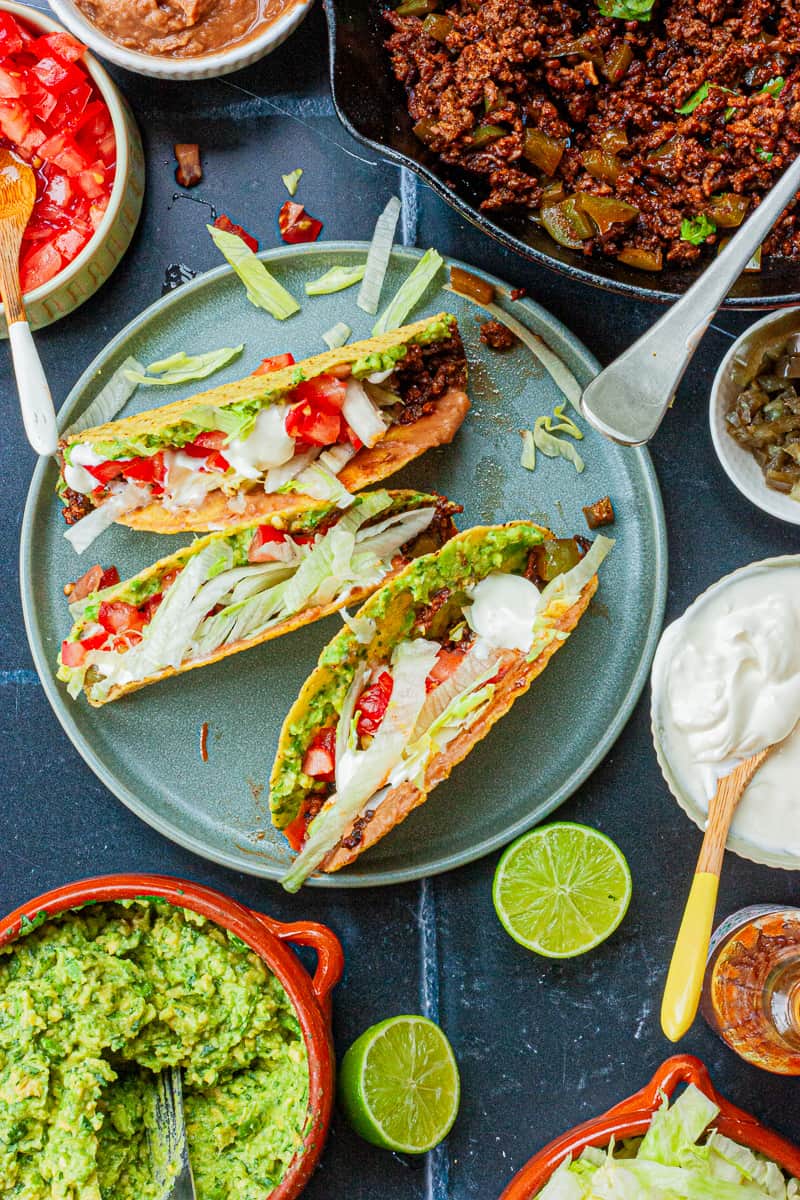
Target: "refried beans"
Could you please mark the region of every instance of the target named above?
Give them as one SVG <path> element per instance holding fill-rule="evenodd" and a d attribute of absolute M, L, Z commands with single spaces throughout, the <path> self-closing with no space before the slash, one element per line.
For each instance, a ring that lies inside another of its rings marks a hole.
<path fill-rule="evenodd" d="M 415 133 L 450 171 L 450 180 L 478 181 L 483 211 L 528 212 L 555 240 L 588 256 L 605 254 L 645 270 L 695 263 L 733 233 L 800 149 L 800 0 L 661 0 L 650 6 L 645 1 L 601 0 L 606 11 L 649 11 L 650 20 L 626 20 L 602 15 L 597 2 L 510 0 L 408 0 L 384 16 L 394 29 L 387 43 L 395 76 L 404 86 Z M 782 217 L 763 247 L 764 253 L 800 259 L 800 216 L 793 205 Z"/>
<path fill-rule="evenodd" d="M 77 0 L 78 6 L 86 17 L 109 38 L 126 48 L 148 54 L 184 58 L 197 57 L 218 52 L 254 36 L 292 6 L 295 0 Z"/>

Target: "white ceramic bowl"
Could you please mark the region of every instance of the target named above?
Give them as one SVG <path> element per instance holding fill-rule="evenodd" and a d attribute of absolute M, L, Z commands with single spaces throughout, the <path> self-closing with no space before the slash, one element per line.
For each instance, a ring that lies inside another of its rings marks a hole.
<path fill-rule="evenodd" d="M 738 443 L 727 431 L 725 416 L 737 394 L 737 387 L 731 375 L 735 357 L 748 357 L 761 345 L 793 332 L 800 332 L 800 306 L 775 311 L 754 324 L 732 344 L 718 370 L 711 389 L 709 418 L 714 447 L 721 464 L 729 478 L 743 495 L 760 509 L 781 520 L 794 524 L 800 524 L 800 503 L 767 486 L 760 466 L 752 454 Z"/>
<path fill-rule="evenodd" d="M 244 68 L 265 56 L 278 47 L 304 19 L 313 4 L 313 0 L 298 0 L 274 22 L 269 24 L 256 36 L 217 53 L 190 58 L 159 56 L 130 50 L 114 41 L 86 18 L 73 0 L 49 0 L 51 6 L 66 27 L 97 54 L 123 68 L 142 75 L 169 80 L 196 80 L 216 77 Z"/>
<path fill-rule="evenodd" d="M 651 675 L 651 729 L 656 756 L 666 784 L 679 805 L 699 829 L 705 830 L 707 819 L 707 809 L 700 806 L 688 792 L 686 784 L 679 777 L 679 772 L 670 761 L 668 750 L 663 736 L 666 675 L 667 665 L 662 635 L 654 657 Z M 742 857 L 765 866 L 794 870 L 800 869 L 800 857 L 788 851 L 767 849 L 737 834 L 735 817 L 732 831 L 728 839 L 727 848 Z M 779 570 L 788 566 L 795 568 L 800 564 L 800 555 L 787 555 L 754 562 L 723 577 L 699 595 L 690 608 L 700 605 L 743 575 L 763 571 Z"/>

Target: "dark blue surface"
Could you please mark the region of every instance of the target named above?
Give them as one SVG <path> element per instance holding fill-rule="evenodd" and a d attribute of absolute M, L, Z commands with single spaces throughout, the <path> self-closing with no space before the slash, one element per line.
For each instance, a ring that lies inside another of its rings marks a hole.
<path fill-rule="evenodd" d="M 23 440 L 6 346 L 2 346 L 3 525 L 0 531 L 7 578 L 0 641 L 0 766 L 4 785 L 0 819 L 0 910 L 6 911 L 48 888 L 88 875 L 129 870 L 166 872 L 202 881 L 283 919 L 303 915 L 328 922 L 343 939 L 348 965 L 335 1002 L 335 1034 L 341 1052 L 366 1025 L 397 1012 L 423 1010 L 439 1020 L 452 1040 L 462 1071 L 462 1110 L 447 1145 L 425 1161 L 411 1165 L 359 1142 L 337 1118 L 320 1171 L 307 1190 L 309 1200 L 346 1196 L 355 1200 L 493 1200 L 517 1168 L 546 1141 L 638 1088 L 672 1049 L 659 1031 L 658 1010 L 666 967 L 699 845 L 699 834 L 671 800 L 661 779 L 650 742 L 647 694 L 611 754 L 558 816 L 596 825 L 618 841 L 632 867 L 635 894 L 626 921 L 610 941 L 587 957 L 557 964 L 530 955 L 505 936 L 492 912 L 491 883 L 496 857 L 420 885 L 352 894 L 312 891 L 290 899 L 278 887 L 215 867 L 161 839 L 110 796 L 83 764 L 54 720 L 31 667 L 23 630 L 16 577 L 19 524 L 34 457 Z M 111 281 L 85 307 L 37 336 L 57 403 L 108 339 L 160 293 L 165 267 L 178 260 L 200 271 L 217 264 L 200 207 L 182 200 L 173 206 L 173 141 L 200 141 L 206 174 L 198 193 L 259 235 L 263 246 L 278 243 L 274 214 L 286 195 L 279 176 L 298 165 L 304 168 L 302 199 L 325 223 L 324 238 L 369 238 L 375 217 L 391 194 L 401 190 L 405 201 L 404 241 L 434 246 L 521 286 L 568 325 L 606 363 L 655 319 L 657 310 L 579 286 L 520 261 L 457 219 L 443 203 L 389 166 L 377 165 L 338 127 L 328 98 L 323 18 L 315 11 L 292 39 L 269 58 L 227 81 L 172 86 L 115 72 L 139 120 L 146 144 L 149 174 L 143 219 L 130 251 Z M 714 458 L 706 417 L 707 391 L 730 332 L 744 329 L 750 317 L 727 314 L 710 331 L 652 448 L 670 530 L 669 619 L 721 574 L 756 558 L 798 550 L 798 534 L 741 501 Z M 723 1093 L 788 1136 L 800 1141 L 796 1082 L 766 1075 L 741 1062 L 699 1022 L 679 1047 L 703 1057 Z M 798 901 L 798 877 L 727 857 L 718 913 L 756 901 Z"/>

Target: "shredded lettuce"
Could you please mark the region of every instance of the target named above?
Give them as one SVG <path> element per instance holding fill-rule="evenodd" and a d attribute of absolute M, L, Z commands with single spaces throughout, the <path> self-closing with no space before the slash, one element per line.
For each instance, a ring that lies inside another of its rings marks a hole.
<path fill-rule="evenodd" d="M 116 521 L 118 517 L 147 503 L 150 498 L 149 491 L 134 484 L 127 484 L 65 531 L 64 536 L 78 555 L 82 554 L 104 530 Z"/>
<path fill-rule="evenodd" d="M 226 347 L 196 355 L 189 355 L 182 351 L 162 360 L 155 361 L 142 370 L 126 369 L 126 377 L 130 382 L 147 386 L 168 386 L 203 379 L 221 369 L 242 353 L 244 344 L 233 347 Z"/>
<path fill-rule="evenodd" d="M 245 286 L 248 298 L 254 306 L 264 309 L 277 319 L 284 320 L 301 309 L 293 297 L 270 273 L 262 262 L 240 237 L 211 225 L 206 226 L 217 248 L 233 269 Z"/>
<path fill-rule="evenodd" d="M 617 1150 L 613 1141 L 605 1151 L 587 1146 L 576 1161 L 564 1159 L 534 1200 L 665 1200 L 796 1200 L 799 1182 L 786 1176 L 777 1164 L 713 1130 L 702 1144 L 700 1140 L 719 1113 L 718 1106 L 692 1083 L 670 1106 L 665 1097 L 643 1138 Z"/>
<path fill-rule="evenodd" d="M 131 356 L 124 360 L 80 417 L 75 420 L 64 432 L 64 436 L 70 436 L 113 420 L 121 412 L 136 389 L 136 382 L 131 380 L 129 372 L 140 373 L 146 370 L 139 361 Z"/>
<path fill-rule="evenodd" d="M 339 322 L 330 329 L 322 334 L 322 339 L 331 350 L 338 348 L 346 344 L 352 333 L 352 329 L 343 322 Z"/>
<path fill-rule="evenodd" d="M 299 182 L 304 172 L 302 168 L 297 168 L 286 174 L 282 174 L 281 178 L 284 185 L 291 196 L 296 194 Z"/>
<path fill-rule="evenodd" d="M 393 246 L 395 230 L 401 211 L 401 201 L 396 197 L 392 197 L 377 221 L 368 253 L 363 281 L 357 299 L 358 307 L 372 316 L 377 312 L 379 301 Z"/>
<path fill-rule="evenodd" d="M 347 289 L 363 279 L 365 272 L 365 265 L 353 267 L 334 266 L 316 280 L 306 282 L 304 286 L 306 294 L 310 296 L 331 294 Z"/>
<path fill-rule="evenodd" d="M 532 430 L 520 430 L 523 446 L 520 461 L 521 466 L 526 469 L 531 471 L 535 470 L 536 462 L 536 447 Z"/>
<path fill-rule="evenodd" d="M 548 430 L 549 417 L 538 417 L 534 425 L 533 438 L 536 448 L 549 457 L 561 457 L 573 463 L 578 473 L 582 473 L 585 468 L 584 461 L 573 444 L 564 440 Z"/>
<path fill-rule="evenodd" d="M 401 326 L 413 309 L 420 301 L 445 262 L 435 249 L 430 248 L 423 255 L 407 277 L 374 326 L 372 332 L 376 336 Z"/>

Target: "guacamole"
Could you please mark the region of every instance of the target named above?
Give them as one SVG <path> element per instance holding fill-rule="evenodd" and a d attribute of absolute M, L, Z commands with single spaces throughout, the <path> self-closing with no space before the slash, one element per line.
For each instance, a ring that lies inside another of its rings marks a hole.
<path fill-rule="evenodd" d="M 303 1038 L 289 998 L 262 960 L 237 939 L 195 913 L 145 898 L 136 901 L 93 905 L 55 917 L 0 951 L 0 1200 L 158 1200 L 147 1134 L 153 1123 L 153 1073 L 169 1065 L 181 1065 L 190 1156 L 199 1200 L 261 1200 L 280 1182 L 302 1141 L 308 1106 L 308 1065 Z"/>

